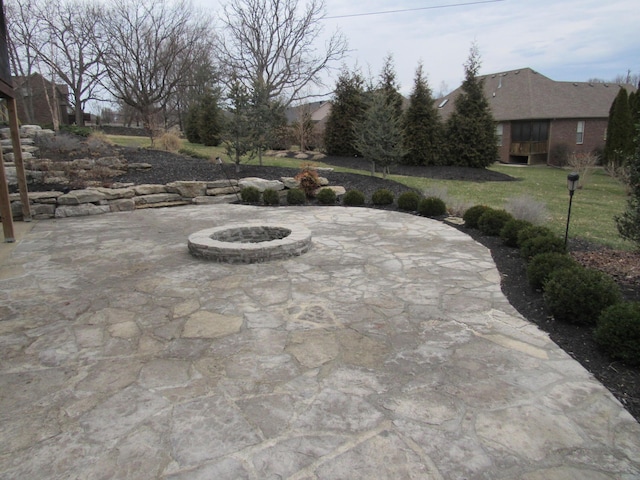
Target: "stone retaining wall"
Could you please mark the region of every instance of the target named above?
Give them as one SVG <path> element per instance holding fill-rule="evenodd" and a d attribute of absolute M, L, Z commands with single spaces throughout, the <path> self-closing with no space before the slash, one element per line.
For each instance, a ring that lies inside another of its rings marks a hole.
<path fill-rule="evenodd" d="M 215 204 L 236 202 L 240 199 L 239 191 L 244 187 L 253 186 L 262 192 L 268 187 L 285 194 L 287 188 L 295 188 L 296 184 L 289 178 L 283 178 L 279 181 L 249 177 L 238 181 L 234 179 L 207 182 L 195 181 L 180 181 L 167 184 L 125 185 L 114 184 L 111 188 L 93 187 L 80 190 L 71 190 L 67 194 L 59 191 L 39 192 L 29 192 L 30 207 L 33 219 L 59 218 L 100 214 L 110 212 L 131 211 L 137 209 L 196 204 Z M 10 195 L 13 218 L 20 218 L 22 214 L 22 207 L 19 194 L 15 193 Z M 345 192 L 345 188 L 338 186 L 327 186 L 342 196 Z"/>

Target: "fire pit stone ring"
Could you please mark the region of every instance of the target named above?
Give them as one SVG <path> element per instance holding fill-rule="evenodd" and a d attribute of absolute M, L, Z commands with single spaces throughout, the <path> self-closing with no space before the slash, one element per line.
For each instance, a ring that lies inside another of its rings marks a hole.
<path fill-rule="evenodd" d="M 311 232 L 304 227 L 257 224 L 238 224 L 211 228 L 195 232 L 188 237 L 188 248 L 191 254 L 196 257 L 221 263 L 250 264 L 283 259 L 301 255 L 311 249 Z"/>

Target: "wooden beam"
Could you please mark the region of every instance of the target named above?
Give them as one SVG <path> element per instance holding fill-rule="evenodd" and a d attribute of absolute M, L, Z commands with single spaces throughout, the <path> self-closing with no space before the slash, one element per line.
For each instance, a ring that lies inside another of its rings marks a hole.
<path fill-rule="evenodd" d="M 11 243 L 15 242 L 13 221 L 9 196 L 8 184 L 4 165 L 4 161 L 1 149 L 0 150 L 0 216 L 2 217 L 2 221 L 4 240 L 7 243 Z"/>
<path fill-rule="evenodd" d="M 17 106 L 15 98 L 7 98 L 6 100 L 9 119 L 12 143 L 19 190 L 23 216 L 23 221 L 27 222 L 31 221 L 31 216 L 26 177 L 22 154 L 17 113 Z"/>

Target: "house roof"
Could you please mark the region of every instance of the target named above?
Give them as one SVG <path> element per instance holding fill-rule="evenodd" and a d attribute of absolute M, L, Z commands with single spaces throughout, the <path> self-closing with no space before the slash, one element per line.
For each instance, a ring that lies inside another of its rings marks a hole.
<path fill-rule="evenodd" d="M 629 92 L 636 91 L 635 86 L 606 83 L 572 82 L 563 82 L 555 81 L 529 68 L 521 69 L 481 76 L 478 78 L 484 81 L 484 91 L 490 105 L 494 117 L 497 121 L 570 118 L 608 118 L 610 108 L 620 88 L 624 87 Z M 460 87 L 448 95 L 436 101 L 436 105 L 441 105 L 443 101 L 448 100 L 439 110 L 441 115 L 445 120 L 454 110 L 455 100 L 462 91 Z"/>

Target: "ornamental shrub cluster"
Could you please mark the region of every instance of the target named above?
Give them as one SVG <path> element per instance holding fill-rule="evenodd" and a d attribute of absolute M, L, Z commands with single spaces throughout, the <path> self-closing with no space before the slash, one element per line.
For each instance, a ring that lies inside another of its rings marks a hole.
<path fill-rule="evenodd" d="M 624 302 L 620 289 L 611 277 L 597 270 L 584 267 L 570 257 L 565 250 L 563 240 L 546 227 L 533 225 L 527 221 L 510 218 L 500 211 L 483 205 L 477 205 L 470 208 L 462 216 L 468 228 L 482 228 L 485 234 L 494 233 L 502 222 L 499 234 L 505 245 L 520 249 L 521 256 L 527 261 L 527 278 L 532 288 L 542 291 L 546 308 L 555 320 L 594 328 L 594 339 L 602 350 L 613 358 L 631 365 L 640 365 L 640 302 Z"/>
<path fill-rule="evenodd" d="M 417 208 L 418 214 L 423 216 L 430 217 L 438 217 L 446 214 L 446 207 L 445 202 L 441 199 L 437 197 L 428 197 L 420 200 Z"/>
<path fill-rule="evenodd" d="M 358 190 L 348 190 L 343 197 L 343 204 L 346 206 L 361 206 L 365 204 L 365 197 L 363 193 Z"/>
<path fill-rule="evenodd" d="M 260 192 L 257 188 L 252 186 L 241 188 L 240 195 L 243 202 L 248 203 L 258 203 L 260 199 Z"/>
<path fill-rule="evenodd" d="M 280 198 L 279 194 L 276 190 L 269 188 L 268 188 L 264 190 L 262 195 L 264 204 L 273 206 L 274 205 L 279 205 L 280 203 Z"/>
<path fill-rule="evenodd" d="M 390 190 L 386 189 L 379 189 L 373 193 L 371 201 L 373 205 L 379 206 L 390 205 L 394 202 L 394 194 Z"/>
<path fill-rule="evenodd" d="M 406 191 L 401 194 L 398 198 L 398 208 L 405 211 L 416 211 L 421 198 L 417 192 L 413 191 Z"/>
<path fill-rule="evenodd" d="M 330 188 L 323 188 L 317 193 L 316 197 L 318 201 L 321 205 L 335 205 L 337 198 L 337 196 L 334 190 Z"/>

